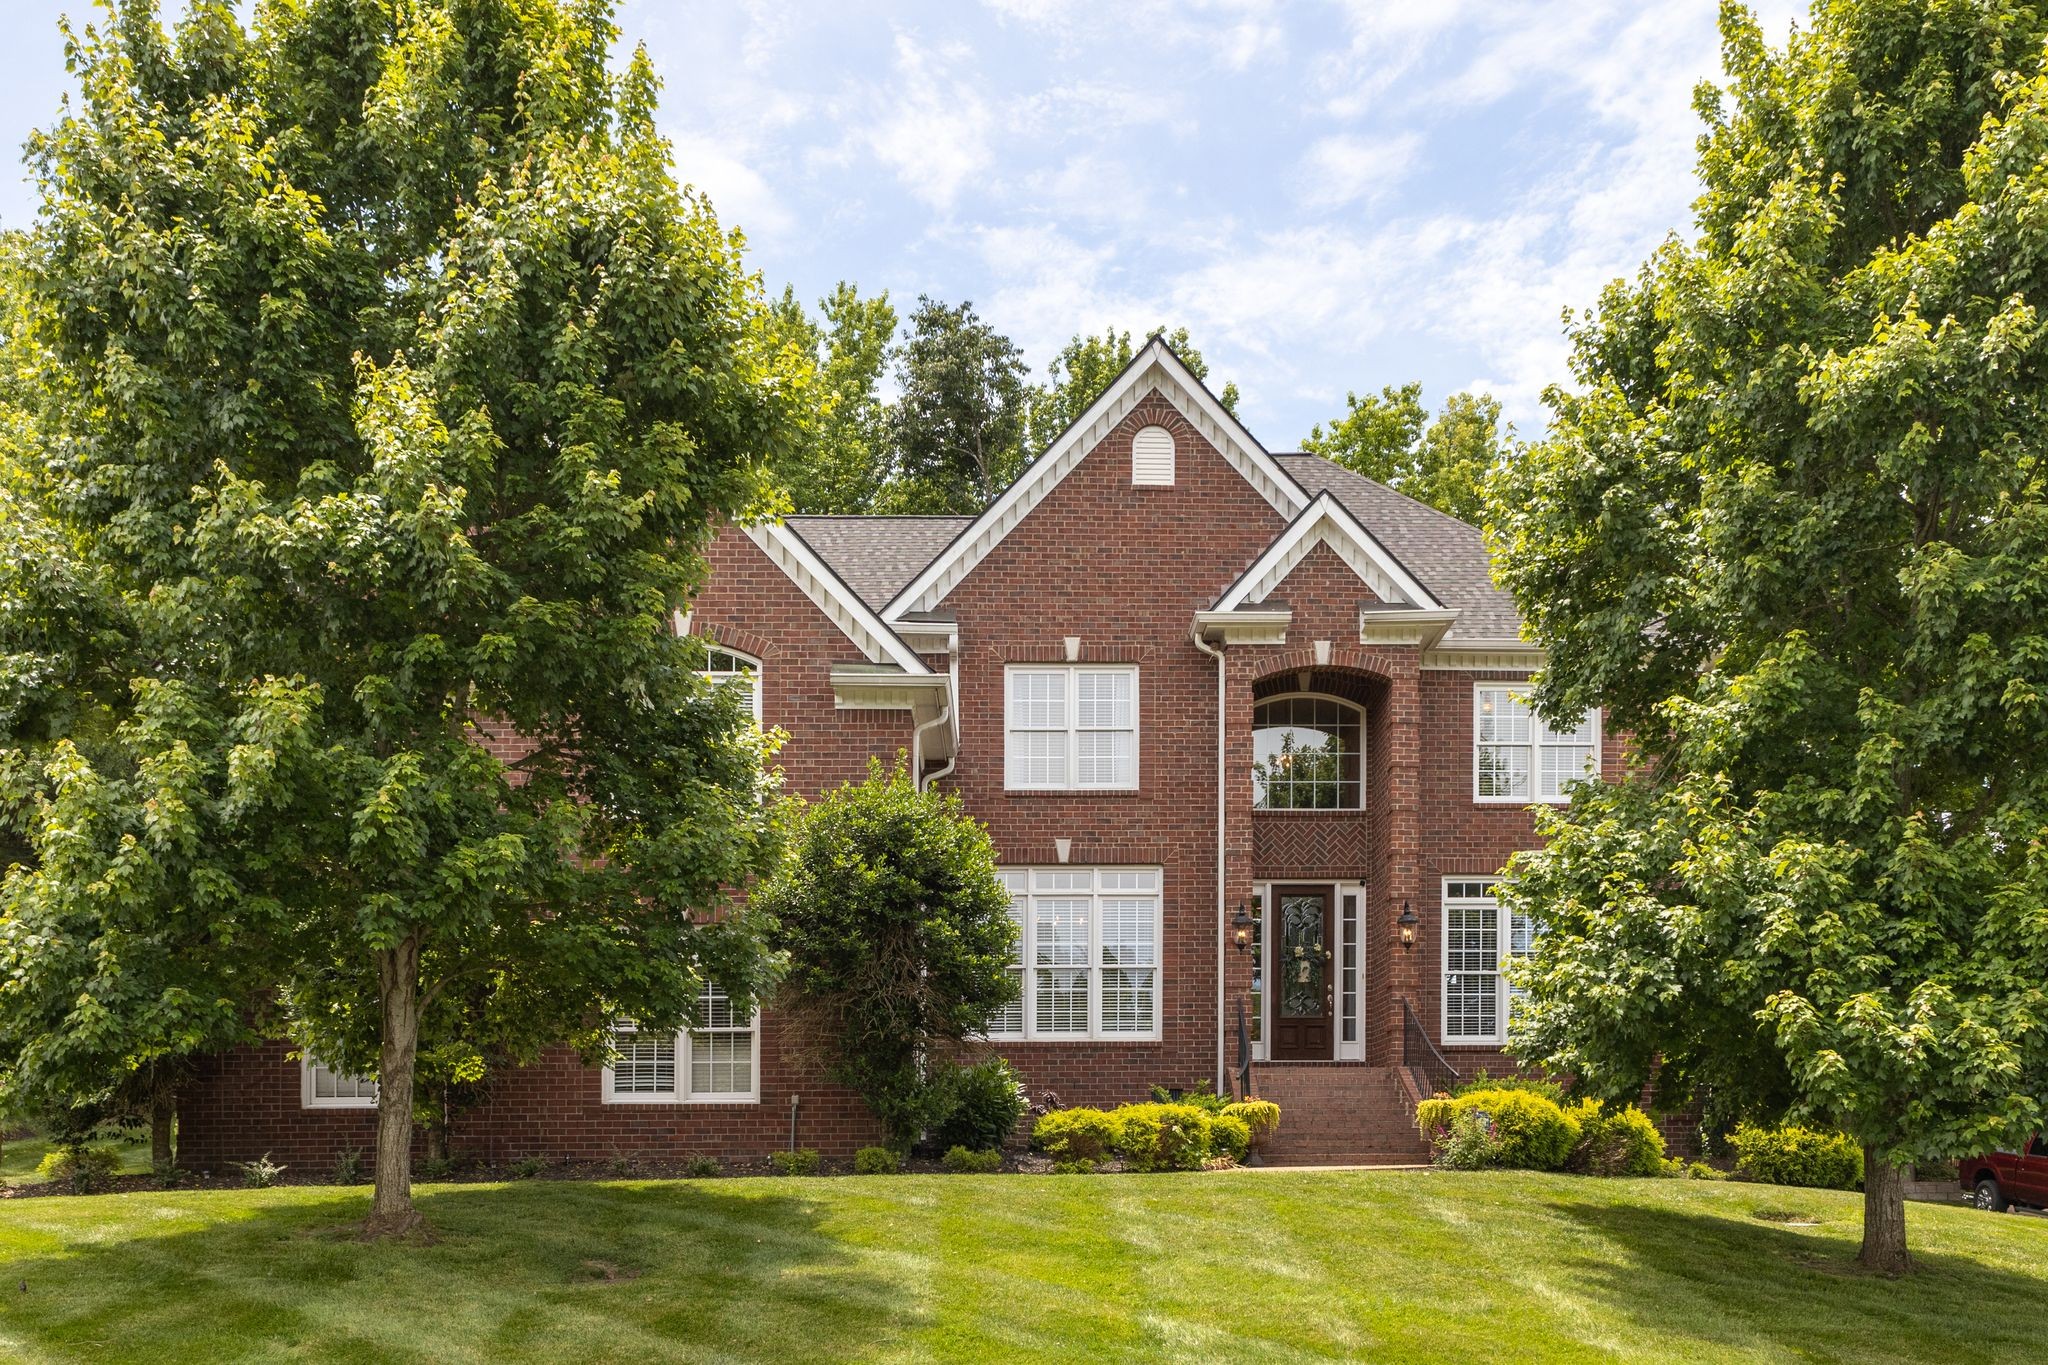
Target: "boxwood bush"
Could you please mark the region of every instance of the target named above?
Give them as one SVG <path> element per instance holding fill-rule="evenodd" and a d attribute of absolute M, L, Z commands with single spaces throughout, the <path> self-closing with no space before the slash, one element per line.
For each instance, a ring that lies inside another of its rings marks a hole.
<path fill-rule="evenodd" d="M 1010 1138 L 1028 1106 L 1023 1083 L 1007 1059 L 992 1055 L 973 1065 L 957 1069 L 943 1081 L 950 1102 L 949 1111 L 933 1134 L 941 1150 L 961 1145 L 976 1151 L 999 1148 Z"/>
<path fill-rule="evenodd" d="M 1091 1108 L 1071 1108 L 1051 1111 L 1041 1116 L 1033 1127 L 1032 1144 L 1056 1162 L 1098 1161 L 1113 1150 L 1118 1139 L 1118 1125 L 1107 1112 Z"/>
<path fill-rule="evenodd" d="M 1605 1176 L 1655 1177 L 1666 1174 L 1664 1139 L 1649 1116 L 1634 1106 L 1602 1107 L 1598 1102 L 1587 1100 L 1567 1111 L 1578 1122 L 1579 1138 L 1567 1162 L 1568 1169 L 1588 1175 Z"/>
<path fill-rule="evenodd" d="M 1856 1143 L 1844 1134 L 1815 1131 L 1795 1126 L 1767 1128 L 1745 1123 L 1737 1127 L 1729 1139 L 1739 1172 L 1756 1181 L 1781 1185 L 1855 1190 L 1861 1183 L 1863 1175 L 1863 1155 Z"/>

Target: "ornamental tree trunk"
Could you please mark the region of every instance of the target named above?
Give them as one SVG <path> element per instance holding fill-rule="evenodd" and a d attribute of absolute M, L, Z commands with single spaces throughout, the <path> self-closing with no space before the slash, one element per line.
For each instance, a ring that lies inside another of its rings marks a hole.
<path fill-rule="evenodd" d="M 370 1237 L 399 1237 L 417 1229 L 424 1221 L 412 1202 L 410 1150 L 413 1115 L 414 1068 L 419 1024 L 419 938 L 416 930 L 393 948 L 376 951 L 381 1011 L 381 1046 L 378 1076 L 378 1110 L 373 1202 L 363 1230 Z"/>
<path fill-rule="evenodd" d="M 1876 1147 L 1866 1145 L 1864 1152 L 1864 1235 L 1858 1262 L 1868 1270 L 1889 1276 L 1909 1274 L 1913 1268 L 1906 1242 L 1903 1171 L 1883 1158 Z"/>
<path fill-rule="evenodd" d="M 174 1088 L 168 1084 L 159 1084 L 152 1092 L 150 1102 L 151 1156 L 153 1170 L 168 1171 L 174 1164 L 173 1135 L 176 1109 Z"/>

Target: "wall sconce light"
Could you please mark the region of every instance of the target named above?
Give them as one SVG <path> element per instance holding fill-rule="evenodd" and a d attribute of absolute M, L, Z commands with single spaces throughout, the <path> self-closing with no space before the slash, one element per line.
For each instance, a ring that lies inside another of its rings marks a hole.
<path fill-rule="evenodd" d="M 1231 922 L 1234 930 L 1233 939 L 1235 946 L 1240 953 L 1248 952 L 1250 942 L 1250 929 L 1253 923 L 1248 915 L 1244 903 L 1239 903 Z"/>
<path fill-rule="evenodd" d="M 1404 950 L 1412 950 L 1415 945 L 1419 919 L 1414 913 L 1409 902 L 1404 900 L 1401 914 L 1397 920 L 1398 932 L 1401 945 Z"/>

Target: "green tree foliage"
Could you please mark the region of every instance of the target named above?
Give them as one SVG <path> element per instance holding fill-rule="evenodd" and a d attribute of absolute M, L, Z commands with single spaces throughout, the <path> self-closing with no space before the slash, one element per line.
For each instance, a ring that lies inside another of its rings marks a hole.
<path fill-rule="evenodd" d="M 777 325 L 787 342 L 799 348 L 818 368 L 817 413 L 804 438 L 779 461 L 775 473 L 798 513 L 861 513 L 875 508 L 889 473 L 890 430 L 888 408 L 878 393 L 899 319 L 885 292 L 863 299 L 854 285 L 842 281 L 819 305 L 823 322 L 813 321 L 789 288 L 773 308 Z"/>
<path fill-rule="evenodd" d="M 781 869 L 753 898 L 754 907 L 774 920 L 771 940 L 788 958 L 778 1008 L 798 1038 L 824 1062 L 834 1078 L 860 1092 L 902 1150 L 957 1102 L 952 1085 L 927 1081 L 925 1065 L 985 1028 L 990 1016 L 1017 997 L 1018 984 L 1007 970 L 1018 936 L 987 831 L 962 813 L 957 795 L 918 791 L 902 766 L 886 773 L 877 762 L 866 782 L 842 786 L 811 807 Z"/>
<path fill-rule="evenodd" d="M 900 391 L 889 412 L 892 472 L 879 510 L 915 513 L 977 513 L 1013 480 L 1028 461 L 1025 444 L 1030 394 L 1026 367 L 1017 346 L 977 315 L 970 302 L 953 306 L 921 295 L 907 334 L 895 352 Z"/>
<path fill-rule="evenodd" d="M 34 852 L 9 878 L 9 902 L 52 905 L 158 959 L 188 957 L 195 934 L 252 967 L 205 1010 L 256 1010 L 275 986 L 301 1043 L 380 1082 L 373 1230 L 408 1229 L 415 1064 L 422 1044 L 519 1055 L 557 1037 L 596 1042 L 622 1013 L 658 1028 L 683 1023 L 707 974 L 744 1003 L 758 987 L 765 958 L 744 914 L 700 927 L 701 913 L 770 860 L 777 835 L 758 733 L 695 673 L 702 654 L 669 623 L 699 581 L 713 523 L 772 497 L 768 469 L 798 441 L 812 367 L 781 344 L 733 237 L 677 183 L 653 122 L 655 83 L 643 53 L 614 74 L 608 4 L 467 0 L 389 6 L 340 0 L 264 0 L 245 30 L 227 4 L 200 3 L 167 35 L 144 0 L 73 40 L 78 100 L 30 145 L 44 200 L 20 269 L 48 517 L 81 566 L 78 590 L 119 607 L 114 621 L 5 603 L 3 652 L 52 661 L 36 681 L 10 680 L 6 798 Z M 90 727 L 62 679 L 102 656 L 108 718 Z"/>
<path fill-rule="evenodd" d="M 2047 14 L 2032 5 L 1836 0 L 1776 51 L 1738 8 L 1722 16 L 1730 97 L 1704 91 L 1697 239 L 1664 247 L 1633 280 L 1614 283 L 1574 331 L 1575 392 L 1554 391 L 1552 436 L 1509 464 L 1490 491 L 1502 576 L 1549 656 L 1537 704 L 1553 717 L 1604 704 L 1610 732 L 1632 733 L 1639 765 L 1623 783 L 1579 787 L 1569 811 L 1539 818 L 1547 849 L 1519 857 L 1503 893 L 1543 923 L 1516 1034 L 1520 1052 L 1575 1077 L 1579 1093 L 1630 1096 L 1662 1059 L 1667 1097 L 1708 1088 L 1743 1113 L 1847 1132 L 1866 1150 L 1865 1264 L 1890 1273 L 1908 1268 L 1898 1167 L 2015 1142 L 2048 1119 L 2048 464 L 2048 218 Z"/>
<path fill-rule="evenodd" d="M 1420 383 L 1384 387 L 1378 395 L 1347 394 L 1347 413 L 1326 428 L 1319 422 L 1301 444 L 1304 451 L 1327 458 L 1471 524 L 1478 524 L 1485 512 L 1483 489 L 1485 478 L 1514 448 L 1513 430 L 1502 423 L 1500 402 L 1486 394 L 1457 393 L 1450 396 L 1432 423 L 1421 401 Z"/>
<path fill-rule="evenodd" d="M 1110 328 L 1102 336 L 1076 334 L 1047 365 L 1047 382 L 1032 392 L 1028 446 L 1035 457 L 1072 424 L 1131 361 L 1136 351 L 1131 333 Z M 1209 370 L 1206 360 L 1192 344 L 1186 327 L 1169 330 L 1156 327 L 1150 335 L 1162 335 L 1197 379 L 1206 380 Z M 1235 383 L 1225 383 L 1217 399 L 1226 410 L 1235 414 L 1240 395 Z"/>

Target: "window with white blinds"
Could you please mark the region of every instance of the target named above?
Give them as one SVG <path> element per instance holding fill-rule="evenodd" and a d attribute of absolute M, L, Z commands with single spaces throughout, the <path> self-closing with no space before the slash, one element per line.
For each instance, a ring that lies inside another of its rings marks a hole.
<path fill-rule="evenodd" d="M 1443 1033 L 1446 1043 L 1499 1044 L 1506 1041 L 1508 1017 L 1523 992 L 1509 985 L 1500 967 L 1504 959 L 1527 957 L 1534 942 L 1535 926 L 1527 916 L 1506 911 L 1496 900 L 1493 879 L 1453 879 L 1444 882 Z"/>
<path fill-rule="evenodd" d="M 1130 790 L 1138 786 L 1138 669 L 1128 666 L 1013 666 L 1006 671 L 1006 788 L 1014 790 Z"/>
<path fill-rule="evenodd" d="M 1572 784 L 1598 775 L 1598 712 L 1589 712 L 1568 728 L 1553 728 L 1530 707 L 1528 685 L 1480 683 L 1474 690 L 1475 800 L 1482 802 L 1557 802 L 1567 800 Z"/>
<path fill-rule="evenodd" d="M 717 686 L 738 689 L 742 695 L 744 708 L 759 726 L 762 717 L 761 694 L 759 683 L 759 661 L 720 646 L 707 646 L 705 667 L 700 675 Z"/>
<path fill-rule="evenodd" d="M 707 983 L 699 999 L 697 1026 L 678 1032 L 644 1032 L 628 1021 L 613 1029 L 613 1059 L 603 1072 L 602 1097 L 605 1103 L 741 1103 L 758 1101 L 760 1017 L 740 1015 L 722 990 Z"/>
<path fill-rule="evenodd" d="M 302 1108 L 376 1108 L 378 1101 L 378 1086 L 376 1080 L 338 1073 L 317 1060 L 302 1055 Z"/>
<path fill-rule="evenodd" d="M 1012 968 L 1021 986 L 1019 1002 L 989 1020 L 987 1037 L 1006 1040 L 1158 1039 L 1161 1004 L 1160 951 L 1163 877 L 1158 869 L 1055 867 L 1003 871 L 1020 931 L 1020 951 Z"/>

